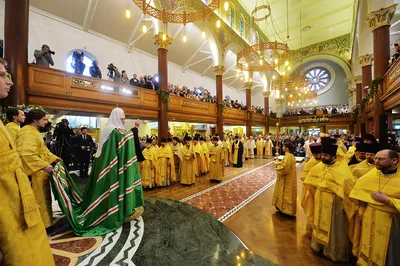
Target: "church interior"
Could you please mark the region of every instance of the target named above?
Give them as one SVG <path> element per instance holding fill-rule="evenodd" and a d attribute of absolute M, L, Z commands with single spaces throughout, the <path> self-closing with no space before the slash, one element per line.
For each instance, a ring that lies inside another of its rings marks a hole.
<path fill-rule="evenodd" d="M 87 265 L 178 266 L 205 265 L 398 265 L 400 257 L 393 249 L 400 241 L 400 174 L 397 170 L 400 151 L 400 35 L 400 0 L 1 0 L 0 5 L 0 69 L 0 147 L 0 176 L 0 199 L 4 207 L 0 209 L 0 239 L 0 265 L 51 265 L 64 266 Z M 27 234 L 38 225 L 44 249 L 29 259 L 17 242 L 29 239 L 29 245 L 36 246 Z M 34 192 L 37 204 L 28 210 L 23 190 Z M 32 227 L 27 216 L 36 207 L 40 216 L 36 225 Z M 10 176 L 18 185 L 21 192 L 11 191 Z M 13 222 L 13 208 L 24 222 Z M 2 79 L 6 79 L 6 96 L 2 96 Z M 43 112 L 43 116 L 35 117 L 32 111 Z M 21 174 L 29 186 L 23 188 Z M 14 133 L 6 128 L 14 124 Z"/>

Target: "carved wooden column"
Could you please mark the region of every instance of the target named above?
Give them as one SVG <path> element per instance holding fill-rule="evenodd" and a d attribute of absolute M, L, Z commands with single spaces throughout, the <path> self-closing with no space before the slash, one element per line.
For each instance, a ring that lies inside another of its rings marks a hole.
<path fill-rule="evenodd" d="M 252 135 L 252 131 L 251 129 L 252 125 L 251 114 L 250 115 L 251 107 L 251 91 L 253 84 L 252 80 L 244 83 L 244 87 L 246 90 L 246 106 L 248 113 L 248 117 L 246 125 L 246 136 L 248 136 L 248 137 Z"/>
<path fill-rule="evenodd" d="M 356 104 L 357 104 L 361 101 L 362 97 L 362 76 L 355 76 L 354 78 L 354 82 L 356 86 Z M 361 132 L 361 124 L 360 122 L 354 125 L 354 133 L 355 135 L 359 135 Z"/>
<path fill-rule="evenodd" d="M 213 68 L 213 70 L 216 74 L 216 92 L 218 109 L 217 129 L 216 131 L 220 137 L 220 139 L 222 139 L 224 134 L 223 127 L 223 120 L 224 122 L 222 109 L 220 109 L 223 103 L 223 85 L 222 78 L 225 71 L 225 67 L 222 65 L 218 65 Z"/>
<path fill-rule="evenodd" d="M 158 45 L 158 63 L 159 85 L 159 90 L 163 92 L 164 94 L 168 93 L 168 61 L 167 57 L 168 49 L 169 45 L 171 45 L 173 39 L 166 34 L 161 32 L 153 37 L 154 41 L 154 44 Z M 160 141 L 162 137 L 163 138 L 168 138 L 168 117 L 166 107 L 166 102 L 163 101 L 164 97 L 163 94 L 159 94 L 159 105 L 160 111 L 159 109 L 158 124 L 158 136 Z"/>
<path fill-rule="evenodd" d="M 20 104 L 27 103 L 26 90 L 29 84 L 28 67 L 28 43 L 29 21 L 29 0 L 6 0 L 5 3 L 4 48 L 4 54 L 5 58 L 8 62 L 9 68 L 9 73 L 11 74 L 14 85 L 11 90 L 8 97 L 4 101 L 5 105 L 9 105 L 14 106 Z"/>
<path fill-rule="evenodd" d="M 370 28 L 372 28 L 373 36 L 373 40 L 374 66 L 374 78 L 383 77 L 388 69 L 388 61 L 390 58 L 390 37 L 389 33 L 390 23 L 396 10 L 397 3 L 391 6 L 370 12 L 367 19 Z M 382 94 L 382 88 L 380 85 L 378 91 L 375 97 L 374 110 L 374 132 L 375 138 L 380 139 L 380 131 L 386 132 L 379 141 L 382 143 L 387 143 L 387 132 L 385 122 L 383 107 L 382 103 L 379 99 Z"/>
<path fill-rule="evenodd" d="M 269 118 L 270 114 L 269 109 L 269 100 L 270 92 L 268 91 L 264 92 L 263 91 L 264 99 L 264 108 L 266 117 L 265 126 L 265 134 L 269 133 Z"/>

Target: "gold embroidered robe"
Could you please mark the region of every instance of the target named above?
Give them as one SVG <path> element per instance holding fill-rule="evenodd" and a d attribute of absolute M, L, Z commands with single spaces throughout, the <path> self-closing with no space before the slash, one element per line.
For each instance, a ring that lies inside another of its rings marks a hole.
<path fill-rule="evenodd" d="M 358 221 L 358 226 L 355 225 L 352 239 L 353 245 L 353 254 L 358 256 L 358 260 L 357 265 L 364 266 L 374 265 L 379 266 L 390 265 L 398 265 L 399 261 L 399 247 L 391 245 L 390 242 L 397 242 L 390 237 L 398 237 L 398 233 L 400 229 L 399 223 L 400 213 L 400 171 L 398 170 L 396 174 L 386 176 L 382 175 L 380 171 L 375 168 L 357 180 L 349 198 L 357 200 L 360 207 L 356 214 L 361 218 Z M 388 195 L 390 201 L 388 205 L 375 201 L 371 196 L 371 192 L 376 192 L 380 189 L 384 194 Z M 392 232 L 392 226 L 396 226 L 393 231 L 397 231 L 397 235 Z M 396 262 L 389 258 L 397 258 Z"/>
<path fill-rule="evenodd" d="M 209 176 L 210 174 L 210 180 L 213 180 L 222 181 L 224 174 L 224 169 L 225 157 L 224 159 L 225 154 L 224 149 L 222 144 L 220 144 L 216 146 L 213 145 L 210 150 L 210 171 Z"/>
<path fill-rule="evenodd" d="M 16 142 L 17 136 L 18 133 L 21 128 L 20 129 L 20 125 L 14 122 L 10 122 L 8 123 L 7 123 L 5 127 L 9 133 L 12 138 L 14 142 Z"/>
<path fill-rule="evenodd" d="M 158 150 L 158 162 L 159 174 L 156 179 L 156 185 L 159 186 L 166 186 L 170 185 L 170 182 L 175 179 L 174 159 L 173 156 L 171 148 L 168 145 L 164 147 L 161 146 Z"/>
<path fill-rule="evenodd" d="M 282 212 L 288 215 L 295 216 L 297 207 L 297 187 L 296 164 L 296 159 L 292 153 L 286 153 L 281 163 L 277 165 L 276 169 L 277 177 L 273 196 L 272 205 L 278 208 Z"/>
<path fill-rule="evenodd" d="M 265 140 L 260 139 L 259 138 L 256 142 L 257 156 L 261 157 L 262 155 L 263 157 L 264 141 Z"/>
<path fill-rule="evenodd" d="M 157 154 L 155 149 L 153 146 L 149 148 L 145 148 L 142 152 L 143 156 L 144 156 L 145 160 L 139 163 L 139 168 L 141 175 L 142 182 L 142 186 L 145 188 L 151 188 L 155 187 L 155 184 L 157 176 L 157 167 L 158 169 L 157 160 Z"/>
<path fill-rule="evenodd" d="M 374 164 L 369 164 L 366 159 L 360 163 L 355 165 L 356 166 L 352 169 L 352 173 L 354 177 L 358 179 L 376 167 L 375 166 Z"/>
<path fill-rule="evenodd" d="M 45 145 L 42 137 L 39 131 L 36 127 L 29 125 L 25 125 L 18 133 L 16 144 L 18 152 L 21 158 L 23 168 L 26 174 L 31 177 L 32 183 L 32 188 L 34 192 L 36 200 L 39 205 L 39 210 L 44 224 L 46 228 L 53 225 L 53 215 L 51 203 L 51 192 L 49 180 L 49 174 L 42 170 L 44 168 L 57 160 L 57 156 L 51 153 Z"/>
<path fill-rule="evenodd" d="M 181 171 L 182 163 L 183 157 L 182 159 L 181 147 L 180 143 L 175 144 L 177 145 L 172 145 L 171 148 L 172 153 L 173 153 L 174 160 L 174 164 L 175 174 L 173 179 L 172 177 L 172 181 L 180 181 Z"/>
<path fill-rule="evenodd" d="M 195 173 L 196 165 L 195 154 L 193 148 L 189 148 L 185 145 L 181 150 L 183 159 L 182 163 L 181 180 L 181 184 L 191 185 L 195 183 L 196 179 L 195 178 Z"/>
<path fill-rule="evenodd" d="M 44 226 L 42 221 L 31 185 L 27 176 L 23 171 L 21 161 L 14 142 L 8 132 L 0 120 L 0 203 L 0 251 L 3 256 L 2 266 L 8 266 L 12 265 L 19 266 L 50 266 L 55 265 Z"/>

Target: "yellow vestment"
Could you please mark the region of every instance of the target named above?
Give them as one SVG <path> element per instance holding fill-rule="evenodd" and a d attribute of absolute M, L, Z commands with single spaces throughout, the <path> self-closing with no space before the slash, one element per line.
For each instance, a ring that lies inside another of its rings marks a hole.
<path fill-rule="evenodd" d="M 272 201 L 272 205 L 279 209 L 283 213 L 288 215 L 295 216 L 296 214 L 297 202 L 297 188 L 296 165 L 296 159 L 292 153 L 286 153 L 281 163 L 277 165 L 276 170 L 277 176 L 274 193 Z"/>
<path fill-rule="evenodd" d="M 145 188 L 151 188 L 155 187 L 155 181 L 157 177 L 157 154 L 155 149 L 153 146 L 149 148 L 145 148 L 142 152 L 143 156 L 144 156 L 145 160 L 139 163 L 139 167 L 141 175 L 142 182 L 142 186 Z"/>
<path fill-rule="evenodd" d="M 309 161 L 307 161 L 306 165 L 305 165 L 301 174 L 300 179 L 304 182 L 305 179 L 311 169 L 312 168 L 317 165 L 321 161 L 317 161 L 314 157 L 311 157 Z M 304 209 L 304 206 L 302 206 L 307 204 L 306 201 L 309 200 L 311 195 L 310 194 L 308 191 L 306 186 L 304 185 L 303 184 L 302 191 L 301 205 Z M 310 216 L 308 215 L 306 214 L 306 216 Z"/>
<path fill-rule="evenodd" d="M 7 266 L 11 265 L 20 266 L 53 266 L 54 262 L 45 229 L 42 221 L 31 185 L 28 178 L 22 169 L 21 161 L 16 149 L 14 142 L 8 132 L 0 120 L 0 203 L 0 251 L 3 256 L 2 266 Z"/>
<path fill-rule="evenodd" d="M 39 210 L 44 224 L 46 228 L 53 225 L 53 216 L 51 202 L 51 193 L 49 179 L 49 174 L 42 170 L 44 168 L 56 161 L 58 157 L 50 152 L 44 143 L 44 141 L 37 128 L 30 125 L 25 125 L 18 133 L 16 144 L 18 152 L 21 158 L 24 171 L 28 176 L 31 176 L 32 184 L 32 188 L 34 192 L 36 200 L 39 205 Z"/>
<path fill-rule="evenodd" d="M 272 158 L 272 157 L 273 151 L 272 153 L 273 144 L 271 140 L 272 139 L 268 139 L 264 144 L 265 150 L 265 154 L 267 158 Z"/>
<path fill-rule="evenodd" d="M 225 166 L 229 166 L 230 162 L 230 153 L 231 147 L 230 149 L 230 144 L 229 140 L 225 140 L 222 145 L 223 145 L 223 147 L 225 154 Z"/>
<path fill-rule="evenodd" d="M 389 175 L 383 175 L 380 170 L 375 169 L 358 179 L 349 197 L 360 202 L 360 207 L 356 215 L 360 217 L 358 220 L 359 224 L 355 226 L 352 239 L 353 245 L 353 252 L 358 258 L 357 265 L 363 266 L 370 265 L 384 266 L 385 265 L 397 265 L 399 261 L 395 262 L 396 264 L 386 262 L 388 250 L 393 250 L 397 255 L 398 259 L 399 246 L 391 247 L 390 242 L 392 223 L 394 218 L 398 219 L 400 214 L 400 172 L 398 169 L 397 173 Z M 388 196 L 390 201 L 388 205 L 375 201 L 370 194 L 379 190 Z M 400 228 L 397 227 L 397 233 Z"/>
<path fill-rule="evenodd" d="M 346 157 L 348 161 L 350 161 L 354 155 L 356 150 L 356 146 L 354 145 L 352 145 L 348 150 L 346 154 Z"/>
<path fill-rule="evenodd" d="M 358 179 L 367 173 L 371 170 L 375 168 L 375 166 L 374 164 L 370 164 L 366 161 L 368 160 L 365 160 L 358 164 L 355 164 L 355 166 L 352 170 L 352 173 L 354 177 Z"/>
<path fill-rule="evenodd" d="M 210 161 L 209 148 L 207 144 L 207 143 L 204 142 L 203 144 L 199 144 L 201 145 L 205 160 L 205 164 L 206 172 L 208 172 L 210 168 Z"/>
<path fill-rule="evenodd" d="M 181 171 L 183 156 L 182 158 L 181 148 L 181 144 L 179 143 L 175 144 L 177 145 L 172 145 L 171 148 L 172 154 L 173 152 L 174 161 L 175 177 L 176 178 L 171 181 L 180 181 Z"/>
<path fill-rule="evenodd" d="M 182 163 L 181 180 L 181 184 L 191 185 L 195 183 L 195 171 L 196 167 L 195 154 L 192 148 L 188 148 L 185 144 L 181 150 L 183 159 Z"/>
<path fill-rule="evenodd" d="M 261 157 L 262 155 L 263 157 L 264 141 L 265 140 L 260 139 L 259 138 L 256 142 L 257 156 Z"/>
<path fill-rule="evenodd" d="M 210 150 L 210 171 L 209 176 L 210 174 L 210 180 L 213 180 L 222 181 L 224 174 L 225 152 L 222 144 L 215 146 L 213 145 Z"/>
<path fill-rule="evenodd" d="M 156 181 L 156 185 L 159 186 L 168 186 L 172 180 L 175 180 L 175 175 L 174 160 L 171 148 L 167 144 L 165 147 L 161 146 L 158 150 L 158 161 L 159 175 L 157 175 Z"/>
<path fill-rule="evenodd" d="M 331 165 L 320 163 L 312 167 L 305 179 L 304 184 L 311 196 L 302 204 L 309 222 L 313 227 L 312 243 L 313 250 L 320 244 L 324 247 L 324 254 L 336 262 L 344 262 L 349 260 L 349 224 L 353 225 L 350 214 L 354 211 L 355 207 L 348 197 L 353 186 L 354 186 L 355 180 L 351 173 L 346 160 L 338 161 Z"/>
<path fill-rule="evenodd" d="M 7 126 L 5 126 L 10 135 L 14 142 L 16 142 L 17 136 L 18 133 L 21 128 L 20 129 L 20 125 L 14 122 L 10 122 L 5 125 Z"/>
<path fill-rule="evenodd" d="M 198 141 L 198 143 L 193 145 L 193 147 L 196 157 L 197 162 L 197 166 L 196 171 L 197 169 L 196 175 L 200 176 L 201 175 L 206 173 L 207 171 L 205 157 L 205 153 L 204 155 L 203 149 L 200 143 Z"/>

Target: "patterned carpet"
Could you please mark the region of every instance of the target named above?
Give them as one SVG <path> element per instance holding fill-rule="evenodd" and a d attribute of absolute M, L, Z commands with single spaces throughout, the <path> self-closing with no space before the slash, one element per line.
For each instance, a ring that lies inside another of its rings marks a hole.
<path fill-rule="evenodd" d="M 275 183 L 276 176 L 275 169 L 275 165 L 272 161 L 262 166 L 254 169 L 246 173 L 212 187 L 181 200 L 211 214 L 222 222 L 231 216 L 257 196 Z"/>

